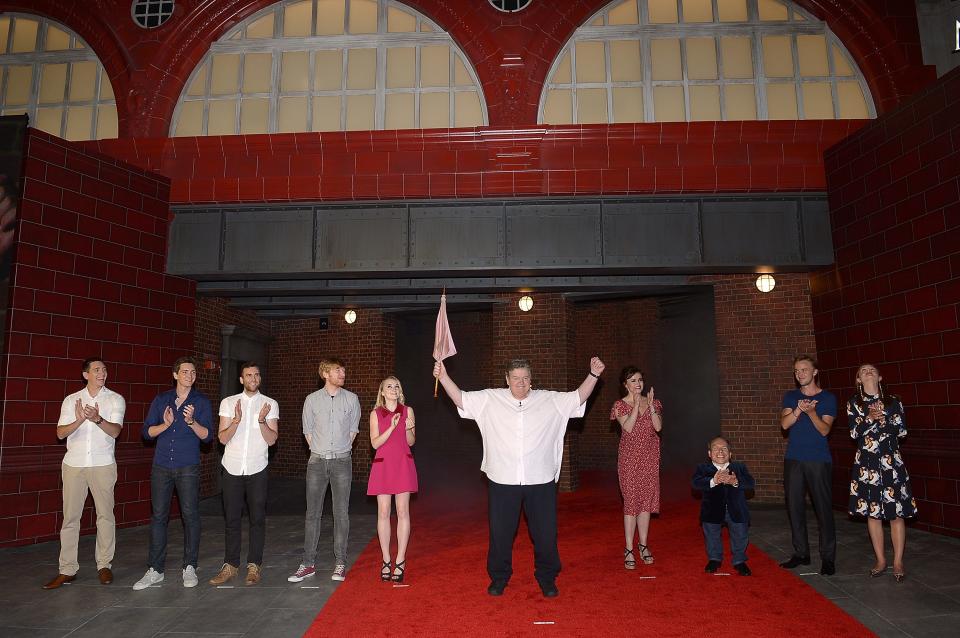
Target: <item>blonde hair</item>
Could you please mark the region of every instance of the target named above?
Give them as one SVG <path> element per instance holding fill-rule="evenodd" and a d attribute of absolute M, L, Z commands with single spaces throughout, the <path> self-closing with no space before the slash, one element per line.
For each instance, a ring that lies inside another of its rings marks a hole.
<path fill-rule="evenodd" d="M 404 395 L 401 383 L 397 377 L 393 376 L 387 376 L 381 383 L 379 387 L 375 404 L 375 408 L 384 407 L 385 403 L 383 393 L 384 386 L 388 381 L 392 380 L 396 381 L 399 390 L 398 395 L 398 404 L 404 404 Z"/>

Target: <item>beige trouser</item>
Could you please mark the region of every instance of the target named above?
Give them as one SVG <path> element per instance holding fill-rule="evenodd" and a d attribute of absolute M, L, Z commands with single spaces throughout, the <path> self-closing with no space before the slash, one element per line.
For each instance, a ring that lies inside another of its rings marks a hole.
<path fill-rule="evenodd" d="M 96 524 L 97 528 L 95 557 L 98 569 L 111 567 L 115 551 L 114 489 L 117 479 L 117 469 L 116 462 L 106 466 L 86 467 L 77 468 L 62 463 L 63 503 L 63 511 L 64 517 L 60 535 L 61 547 L 59 562 L 59 573 L 66 575 L 75 575 L 79 569 L 78 558 L 78 550 L 80 522 L 88 490 L 92 495 L 96 511 Z"/>

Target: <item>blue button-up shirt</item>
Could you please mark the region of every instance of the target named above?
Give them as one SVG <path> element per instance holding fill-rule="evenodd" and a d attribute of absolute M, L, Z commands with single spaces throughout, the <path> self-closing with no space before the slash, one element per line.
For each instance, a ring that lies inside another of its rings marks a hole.
<path fill-rule="evenodd" d="M 210 402 L 202 392 L 192 387 L 179 409 L 176 404 L 176 389 L 159 394 L 153 401 L 148 412 L 142 435 L 147 442 L 155 439 L 149 435 L 149 427 L 163 423 L 164 410 L 169 406 L 174 411 L 174 420 L 171 426 L 158 435 L 154 459 L 154 464 L 171 469 L 200 464 L 200 453 L 199 448 L 201 440 L 187 424 L 182 411 L 189 405 L 194 405 L 193 420 L 207 428 L 208 432 L 203 442 L 212 441 L 214 430 L 212 408 Z"/>

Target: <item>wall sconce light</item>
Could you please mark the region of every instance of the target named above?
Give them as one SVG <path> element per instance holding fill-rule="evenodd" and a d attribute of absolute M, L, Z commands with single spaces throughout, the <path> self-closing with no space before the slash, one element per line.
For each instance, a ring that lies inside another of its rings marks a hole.
<path fill-rule="evenodd" d="M 519 300 L 518 305 L 522 312 L 526 312 L 530 311 L 534 304 L 532 297 L 528 295 L 523 295 Z"/>
<path fill-rule="evenodd" d="M 769 274 L 761 274 L 756 280 L 755 284 L 758 290 L 763 293 L 769 293 L 774 289 L 776 282 L 775 278 Z"/>
<path fill-rule="evenodd" d="M 357 313 L 351 309 L 345 312 L 344 318 L 347 324 L 352 324 L 357 320 Z"/>

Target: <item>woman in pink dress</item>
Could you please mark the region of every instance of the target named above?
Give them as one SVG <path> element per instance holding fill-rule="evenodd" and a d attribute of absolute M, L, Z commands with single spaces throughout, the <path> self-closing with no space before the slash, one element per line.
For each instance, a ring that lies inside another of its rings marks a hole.
<path fill-rule="evenodd" d="M 659 511 L 659 498 L 660 432 L 662 428 L 662 404 L 655 399 L 653 386 L 644 396 L 643 374 L 637 367 L 628 366 L 621 371 L 620 380 L 626 395 L 614 403 L 611 413 L 611 420 L 617 420 L 622 429 L 618 452 L 618 476 L 624 504 L 624 530 L 625 534 L 624 565 L 625 569 L 634 569 L 636 564 L 633 549 L 634 535 L 638 536 L 638 548 L 640 559 L 646 564 L 653 564 L 654 558 L 647 545 L 651 514 Z"/>
<path fill-rule="evenodd" d="M 415 441 L 415 419 L 413 409 L 403 404 L 404 398 L 401 384 L 396 377 L 390 376 L 383 380 L 380 385 L 374 410 L 370 413 L 370 436 L 372 446 L 376 451 L 369 477 L 367 495 L 377 495 L 378 512 L 377 527 L 382 554 L 381 580 L 402 583 L 404 578 L 405 557 L 410 535 L 410 521 L 409 510 L 410 494 L 418 490 L 417 473 L 410 447 Z M 397 516 L 397 552 L 395 564 L 391 563 L 390 549 L 391 539 L 391 495 L 395 501 Z"/>

